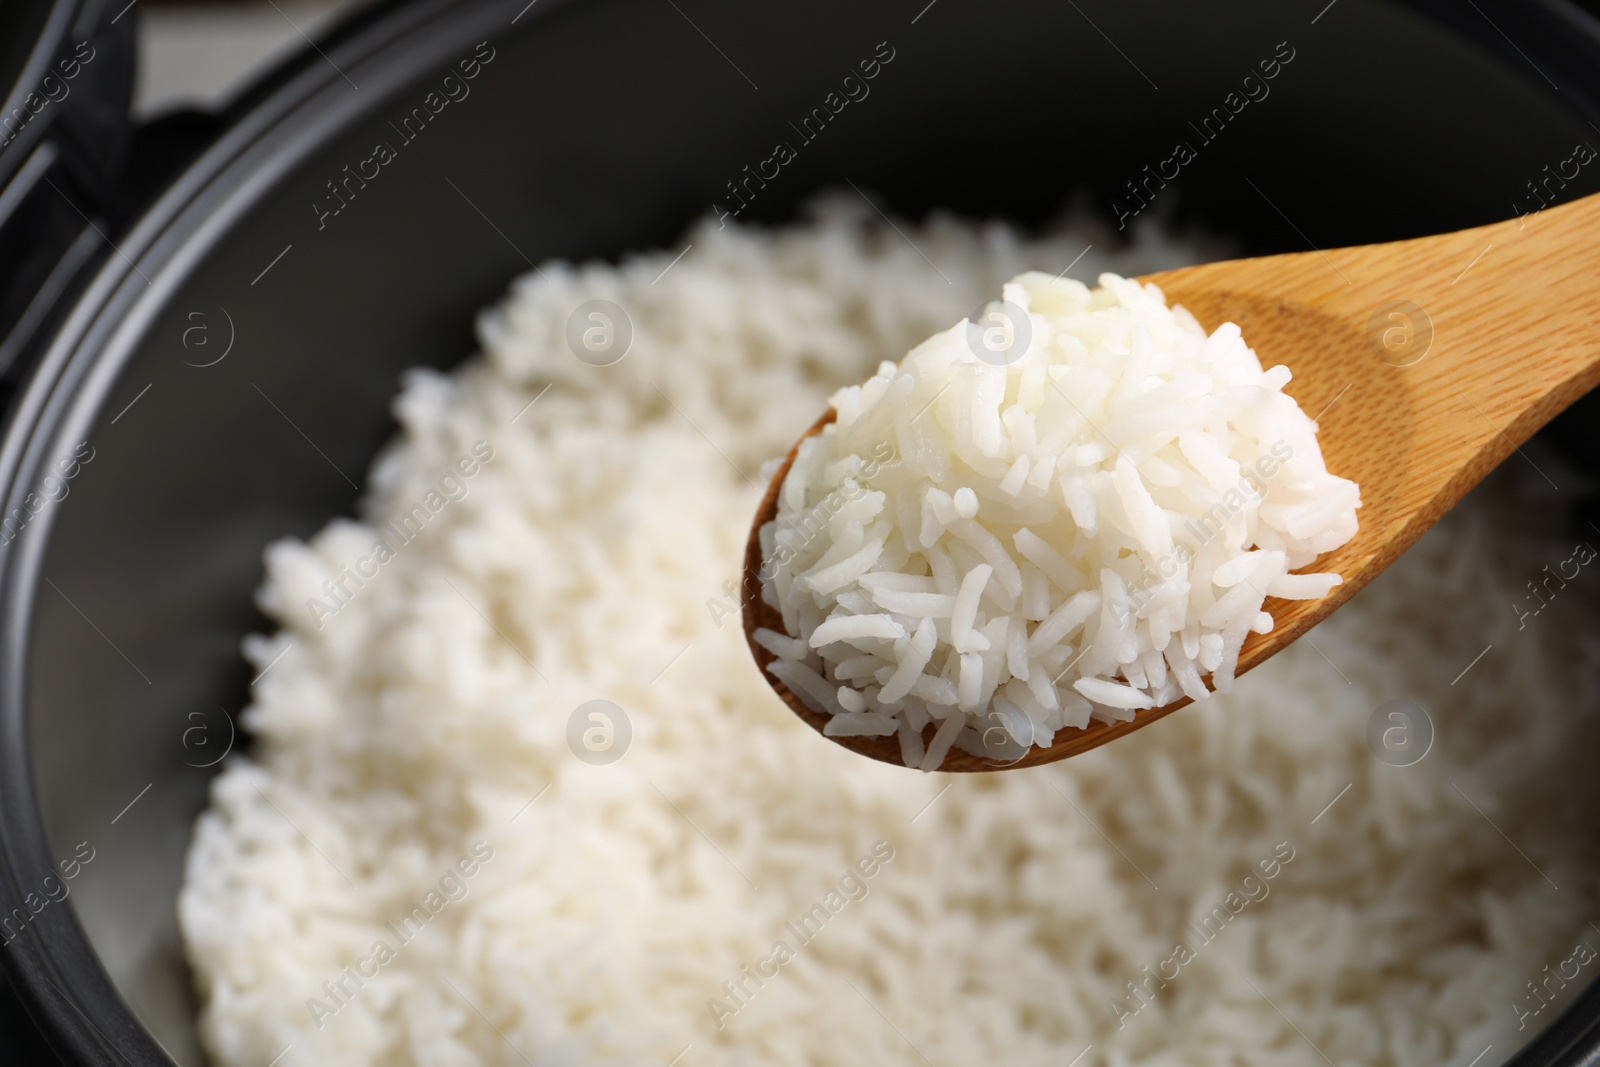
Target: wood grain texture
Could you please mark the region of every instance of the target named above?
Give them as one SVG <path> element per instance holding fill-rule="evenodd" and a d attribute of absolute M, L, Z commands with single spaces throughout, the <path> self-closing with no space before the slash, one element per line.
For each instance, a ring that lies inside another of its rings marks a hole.
<path fill-rule="evenodd" d="M 1320 425 L 1319 439 L 1328 469 L 1361 485 L 1360 531 L 1349 543 L 1302 570 L 1338 572 L 1345 581 L 1320 601 L 1287 601 L 1269 597 L 1264 607 L 1277 623 L 1269 635 L 1249 635 L 1236 668 L 1241 676 L 1302 635 L 1371 581 L 1534 432 L 1600 382 L 1600 195 L 1535 214 L 1456 233 L 1386 244 L 1221 262 L 1146 276 L 1210 330 L 1232 320 L 1267 367 L 1284 363 L 1295 376 L 1286 390 Z M 1138 713 L 1132 721 L 1057 732 L 1054 744 L 1010 764 L 951 750 L 942 771 L 984 771 L 1049 763 L 1081 753 L 1143 727 L 1189 703 L 1187 699 Z M 776 514 L 777 492 L 795 455 L 793 449 L 760 503 L 745 558 L 744 628 L 748 640 L 758 626 L 784 631 L 780 614 L 760 601 L 758 530 Z M 750 639 L 757 665 L 789 707 L 820 733 L 826 721 L 765 672 L 773 656 Z M 851 737 L 828 739 L 875 759 L 902 766 L 896 738 Z M 834 417 L 830 409 L 804 436 L 818 434 Z M 1524 455 L 1528 477 L 1546 476 Z"/>

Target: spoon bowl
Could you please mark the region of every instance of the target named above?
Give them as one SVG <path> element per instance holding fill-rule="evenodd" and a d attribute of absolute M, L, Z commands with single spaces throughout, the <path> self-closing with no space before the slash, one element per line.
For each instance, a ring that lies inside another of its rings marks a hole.
<path fill-rule="evenodd" d="M 1218 262 L 1141 277 L 1191 312 L 1210 333 L 1225 322 L 1235 322 L 1266 367 L 1283 363 L 1295 375 L 1286 390 L 1317 423 L 1327 469 L 1361 486 L 1360 528 L 1352 539 L 1303 570 L 1339 573 L 1344 581 L 1320 600 L 1267 599 L 1275 624 L 1271 633 L 1248 635 L 1235 670 L 1240 676 L 1302 636 L 1381 573 L 1497 465 L 1517 451 L 1529 477 L 1549 479 L 1519 448 L 1536 431 L 1600 382 L 1600 194 L 1511 220 L 1457 232 L 1384 244 Z M 751 530 L 744 563 L 744 630 L 757 666 L 789 708 L 820 733 L 829 717 L 811 710 L 766 669 L 775 657 L 752 639 L 758 627 L 785 632 L 780 613 L 762 601 L 759 530 L 776 516 L 778 493 L 800 446 L 797 442 L 764 494 Z M 1076 755 L 1142 728 L 1191 702 L 1187 698 L 1135 713 L 1131 720 L 1058 731 L 1051 747 L 1031 747 L 1019 758 L 989 758 L 952 748 L 940 770 L 969 772 L 1041 765 Z M 829 739 L 865 756 L 903 766 L 897 737 L 848 736 Z M 814 436 L 835 419 L 831 408 L 800 439 Z M 937 726 L 924 728 L 926 744 Z"/>

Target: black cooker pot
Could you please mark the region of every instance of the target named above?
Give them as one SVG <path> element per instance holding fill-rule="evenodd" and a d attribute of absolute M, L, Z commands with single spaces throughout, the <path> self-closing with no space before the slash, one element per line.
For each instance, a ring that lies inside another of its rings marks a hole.
<path fill-rule="evenodd" d="M 193 995 L 178 940 L 173 906 L 191 826 L 220 755 L 245 744 L 231 729 L 253 679 L 237 649 L 241 635 L 267 625 L 249 606 L 268 540 L 309 534 L 352 505 L 364 467 L 393 428 L 386 406 L 405 367 L 450 364 L 470 351 L 472 316 L 518 272 L 547 257 L 601 257 L 673 240 L 697 215 L 740 207 L 742 220 L 784 220 L 816 189 L 851 181 L 911 217 L 935 207 L 1038 224 L 1078 189 L 1110 216 L 1132 207 L 1130 188 L 1263 59 L 1289 48 L 1295 57 L 1262 100 L 1215 136 L 1151 207 L 1237 235 L 1249 251 L 1286 251 L 1407 237 L 1493 221 L 1530 209 L 1535 185 L 1563 201 L 1600 188 L 1600 164 L 1548 183 L 1579 142 L 1600 145 L 1600 23 L 1565 0 L 1243 0 L 1225 5 L 1129 0 L 908 0 L 753 6 L 729 0 L 405 0 L 361 12 L 256 84 L 220 117 L 189 116 L 135 132 L 130 166 L 115 128 L 83 116 L 53 132 L 56 156 L 38 163 L 37 142 L 0 156 L 0 312 L 11 391 L 0 468 L 0 904 L 9 917 L 0 958 L 28 1013 L 70 1064 L 198 1064 Z M 793 127 L 882 42 L 895 57 L 860 99 L 772 176 L 773 143 L 797 138 Z M 1589 989 L 1514 1063 L 1600 1064 L 1600 991 Z M 0 71 L 22 89 L 77 39 L 38 7 L 31 52 L 0 32 Z M 64 900 L 14 912 L 84 848 L 93 852 Z M 76 32 L 115 35 L 116 4 L 77 12 Z M 1560 437 L 1597 464 L 1593 426 L 1568 416 Z M 97 99 L 118 115 L 127 98 L 111 52 Z M 155 166 L 204 139 L 204 149 L 168 181 Z M 28 166 L 57 177 L 59 189 L 14 181 Z"/>

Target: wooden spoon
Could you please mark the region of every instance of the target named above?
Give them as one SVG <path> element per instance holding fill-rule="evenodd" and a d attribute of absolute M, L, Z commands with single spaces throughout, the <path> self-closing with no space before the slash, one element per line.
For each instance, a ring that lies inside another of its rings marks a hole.
<path fill-rule="evenodd" d="M 1286 364 L 1295 376 L 1287 390 L 1316 421 L 1328 470 L 1359 483 L 1363 502 L 1357 536 L 1303 570 L 1337 572 L 1344 582 L 1319 601 L 1267 600 L 1276 627 L 1267 635 L 1250 634 L 1238 659 L 1240 675 L 1282 649 L 1338 608 L 1396 559 L 1489 472 L 1543 425 L 1600 382 L 1600 194 L 1513 220 L 1454 233 L 1385 244 L 1222 262 L 1148 275 L 1172 303 L 1187 307 L 1209 331 L 1231 320 L 1267 366 Z M 761 673 L 796 714 L 820 732 L 829 716 L 814 713 L 765 670 L 774 657 L 750 637 L 759 626 L 785 632 L 780 614 L 760 600 L 760 528 L 776 516 L 778 492 L 798 449 L 798 442 L 763 497 L 747 544 L 743 627 Z M 1032 748 L 1016 762 L 983 758 L 952 748 L 940 770 L 983 771 L 1052 763 L 1132 733 L 1190 702 L 1186 699 L 1137 713 L 1131 721 L 1058 731 L 1050 748 Z M 829 739 L 875 759 L 903 766 L 897 737 L 850 736 Z M 1518 459 L 1530 478 L 1549 479 L 1524 455 Z M 814 436 L 835 417 L 831 409 L 803 435 Z"/>

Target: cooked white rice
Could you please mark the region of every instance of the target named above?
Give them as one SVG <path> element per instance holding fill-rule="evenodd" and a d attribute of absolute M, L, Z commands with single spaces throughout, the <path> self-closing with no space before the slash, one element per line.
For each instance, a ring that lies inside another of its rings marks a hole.
<path fill-rule="evenodd" d="M 1360 489 L 1326 470 L 1311 418 L 1283 388 L 1292 377 L 1285 365 L 1265 370 L 1233 322 L 1209 333 L 1182 307 L 1168 307 L 1160 288 L 1104 273 L 1094 291 L 1075 279 L 1029 271 L 1007 283 L 999 300 L 831 397 L 835 420 L 800 443 L 762 536 L 761 596 L 782 615 L 783 634 L 755 633 L 781 659 L 769 669 L 827 721 L 826 735 L 898 733 L 905 764 L 938 770 L 952 743 L 977 754 L 1018 758 L 1031 746 L 1049 748 L 1058 731 L 1132 719 L 1136 711 L 1209 696 L 1202 674 L 1227 693 L 1247 634 L 1274 629 L 1265 598 L 1316 599 L 1341 580 L 1337 574 L 1291 574 L 1354 536 Z M 940 724 L 926 749 L 923 734 L 931 722 Z"/>
<path fill-rule="evenodd" d="M 262 676 L 246 719 L 257 745 L 227 764 L 198 823 L 179 909 L 211 1054 L 219 1065 L 524 1065 L 1196 1065 L 1451 1064 L 1496 1063 L 1575 996 L 1577 982 L 1519 1032 L 1514 1008 L 1595 930 L 1594 717 L 1600 671 L 1583 625 L 1586 572 L 1520 631 L 1513 611 L 1528 578 L 1572 553 L 1567 537 L 1513 526 L 1552 508 L 1479 496 L 1313 635 L 1251 674 L 1250 684 L 1065 765 L 950 780 L 877 764 L 818 739 L 777 700 L 752 663 L 738 624 L 736 580 L 761 461 L 794 440 L 841 383 L 858 381 L 1025 269 L 1059 270 L 1094 240 L 1077 269 L 1135 274 L 1208 254 L 1143 229 L 1135 247 L 1113 255 L 1103 232 L 1029 240 L 1004 227 L 938 221 L 900 234 L 837 204 L 822 222 L 775 233 L 702 225 L 675 267 L 671 250 L 579 269 L 547 263 L 481 323 L 485 356 L 450 375 L 414 374 L 396 404 L 402 435 L 374 466 L 362 518 L 271 549 L 261 603 L 284 628 L 246 646 Z M 1439 731 L 1432 752 L 1409 768 L 1379 763 L 1364 739 L 1373 708 L 1402 696 L 1427 706 Z M 588 299 L 614 300 L 633 318 L 633 350 L 613 367 L 586 366 L 565 345 L 567 316 Z M 574 708 L 612 700 L 632 722 L 631 748 L 609 766 L 579 760 L 566 739 Z M 422 504 L 423 532 L 375 563 L 373 543 Z M 1178 974 L 1145 1005 L 1131 985 L 1176 965 Z"/>

